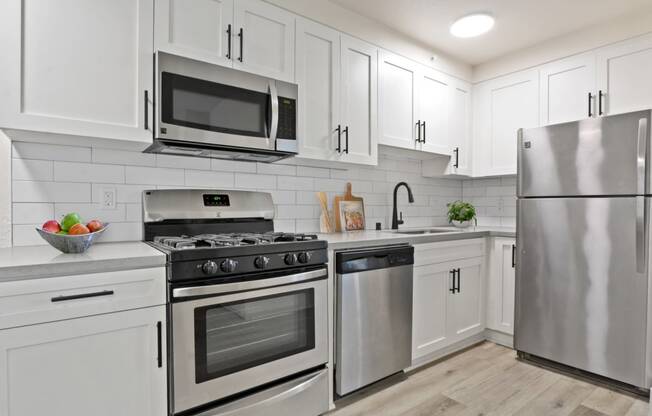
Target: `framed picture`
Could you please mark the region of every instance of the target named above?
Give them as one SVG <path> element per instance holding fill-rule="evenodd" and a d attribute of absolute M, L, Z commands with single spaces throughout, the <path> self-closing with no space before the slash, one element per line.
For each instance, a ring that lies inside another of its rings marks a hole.
<path fill-rule="evenodd" d="M 352 201 L 340 201 L 340 212 L 339 212 L 342 229 L 347 231 L 364 230 L 365 228 L 365 218 L 363 200 L 354 200 Z"/>

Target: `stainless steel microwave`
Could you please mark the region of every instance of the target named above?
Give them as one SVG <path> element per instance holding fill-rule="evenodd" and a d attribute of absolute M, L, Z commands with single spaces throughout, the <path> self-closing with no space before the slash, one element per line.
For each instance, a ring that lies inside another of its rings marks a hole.
<path fill-rule="evenodd" d="M 202 157 L 270 162 L 293 156 L 297 153 L 297 107 L 298 89 L 297 85 L 217 65 L 165 53 L 160 51 L 156 55 L 156 83 L 155 110 L 156 118 L 154 142 L 145 152 L 184 155 Z"/>

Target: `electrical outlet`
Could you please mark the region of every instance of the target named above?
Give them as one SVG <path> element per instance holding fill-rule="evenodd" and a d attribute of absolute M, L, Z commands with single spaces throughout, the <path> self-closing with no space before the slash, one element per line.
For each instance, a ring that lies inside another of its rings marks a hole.
<path fill-rule="evenodd" d="M 113 187 L 109 187 L 105 188 L 102 188 L 101 195 L 102 199 L 101 201 L 102 209 L 111 210 L 116 208 L 117 190 Z"/>

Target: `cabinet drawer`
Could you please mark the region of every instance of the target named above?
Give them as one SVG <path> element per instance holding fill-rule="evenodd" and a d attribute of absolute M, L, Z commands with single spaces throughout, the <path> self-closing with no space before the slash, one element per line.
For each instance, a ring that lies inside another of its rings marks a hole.
<path fill-rule="evenodd" d="M 155 268 L 50 278 L 36 279 L 8 282 L 0 284 L 0 329 L 34 324 L 158 305 L 166 304 L 166 273 L 164 267 Z"/>
<path fill-rule="evenodd" d="M 485 238 L 478 239 L 462 240 L 419 244 L 414 244 L 415 254 L 414 252 L 415 267 L 422 265 L 434 264 L 448 261 L 485 256 Z"/>

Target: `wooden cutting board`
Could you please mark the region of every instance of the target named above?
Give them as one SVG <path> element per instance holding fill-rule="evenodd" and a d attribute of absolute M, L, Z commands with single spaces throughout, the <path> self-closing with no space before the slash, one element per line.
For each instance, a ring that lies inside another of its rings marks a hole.
<path fill-rule="evenodd" d="M 335 221 L 336 231 L 340 232 L 345 231 L 342 226 L 340 212 L 340 202 L 345 201 L 359 201 L 362 203 L 363 215 L 364 213 L 364 205 L 362 197 L 357 197 L 352 194 L 352 185 L 349 181 L 346 186 L 346 191 L 345 195 L 341 196 L 335 196 L 333 201 L 333 205 Z"/>

